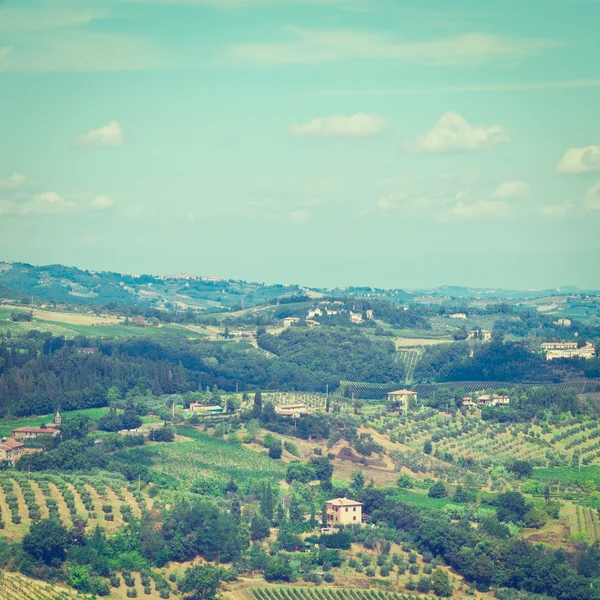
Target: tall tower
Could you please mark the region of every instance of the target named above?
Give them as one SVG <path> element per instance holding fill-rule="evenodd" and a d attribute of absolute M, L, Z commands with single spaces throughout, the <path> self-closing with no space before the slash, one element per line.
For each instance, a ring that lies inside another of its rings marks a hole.
<path fill-rule="evenodd" d="M 59 427 L 60 427 L 62 421 L 62 417 L 61 416 L 58 407 L 54 418 L 54 424 Z"/>

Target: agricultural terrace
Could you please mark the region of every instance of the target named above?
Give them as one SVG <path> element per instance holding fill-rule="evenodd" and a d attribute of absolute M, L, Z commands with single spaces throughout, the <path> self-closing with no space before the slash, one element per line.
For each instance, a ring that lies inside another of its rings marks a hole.
<path fill-rule="evenodd" d="M 86 519 L 89 532 L 98 524 L 109 532 L 124 526 L 133 517 L 140 518 L 142 511 L 150 507 L 149 500 L 138 491 L 135 485 L 129 484 L 124 478 L 107 473 L 103 475 L 54 475 L 43 473 L 26 474 L 17 472 L 2 472 L 0 476 L 0 524 L 1 534 L 13 540 L 19 539 L 28 532 L 31 523 L 46 518 L 55 518 L 67 526 L 72 526 L 76 519 Z"/>
<path fill-rule="evenodd" d="M 201 432 L 191 427 L 177 427 L 177 433 L 183 437 L 176 442 L 129 449 L 120 451 L 116 455 L 120 460 L 144 465 L 175 480 L 188 489 L 193 486 L 201 492 L 203 484 L 224 483 L 232 479 L 240 486 L 252 480 L 265 479 L 279 481 L 285 477 L 285 466 L 269 458 L 266 452 L 260 453 L 244 448 L 236 439 L 220 439 Z"/>
<path fill-rule="evenodd" d="M 255 600 L 412 600 L 414 596 L 407 596 L 400 594 L 373 589 L 374 590 L 352 589 L 318 588 L 283 586 L 272 586 L 274 587 L 256 588 L 251 589 L 251 594 Z"/>
<path fill-rule="evenodd" d="M 27 577 L 23 575 L 19 574 L 0 571 L 0 597 L 4 600 L 71 600 L 82 597 L 73 590 Z"/>
<path fill-rule="evenodd" d="M 471 415 L 465 416 L 459 412 L 452 416 L 429 409 L 423 409 L 418 412 L 405 416 L 380 413 L 368 424 L 380 433 L 388 436 L 390 441 L 401 443 L 408 447 L 407 452 L 412 458 L 426 461 L 428 470 L 434 458 L 441 459 L 447 464 L 453 464 L 476 471 L 505 465 L 513 460 L 527 460 L 537 466 L 570 465 L 576 455 L 580 456 L 581 464 L 600 463 L 600 425 L 593 419 L 576 420 L 568 417 L 560 426 L 545 425 L 541 426 L 528 423 L 499 423 L 483 421 L 479 416 Z M 422 452 L 424 444 L 428 439 L 433 443 L 432 457 L 423 457 Z M 406 465 L 414 470 L 424 471 L 423 465 Z"/>
<path fill-rule="evenodd" d="M 592 544 L 600 540 L 600 519 L 598 510 L 590 507 L 577 504 L 566 503 L 564 511 L 565 515 L 568 520 L 572 539 L 576 541 Z"/>

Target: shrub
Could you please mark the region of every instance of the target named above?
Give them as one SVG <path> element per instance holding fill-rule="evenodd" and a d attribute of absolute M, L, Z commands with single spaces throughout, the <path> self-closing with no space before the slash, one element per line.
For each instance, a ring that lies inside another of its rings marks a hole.
<path fill-rule="evenodd" d="M 374 577 L 375 575 L 375 570 L 371 567 L 370 567 L 365 570 L 365 574 L 369 577 Z"/>
<path fill-rule="evenodd" d="M 131 588 L 127 590 L 126 595 L 129 598 L 137 598 L 138 594 L 137 593 L 137 589 L 133 588 Z"/>
<path fill-rule="evenodd" d="M 390 568 L 388 565 L 384 565 L 380 567 L 380 575 L 383 577 L 388 577 L 390 574 Z"/>
<path fill-rule="evenodd" d="M 328 583 L 333 583 L 334 581 L 334 575 L 330 572 L 326 572 L 323 577 L 324 581 Z"/>
<path fill-rule="evenodd" d="M 419 565 L 415 564 L 411 564 L 409 568 L 409 572 L 413 575 L 415 575 L 419 573 Z"/>

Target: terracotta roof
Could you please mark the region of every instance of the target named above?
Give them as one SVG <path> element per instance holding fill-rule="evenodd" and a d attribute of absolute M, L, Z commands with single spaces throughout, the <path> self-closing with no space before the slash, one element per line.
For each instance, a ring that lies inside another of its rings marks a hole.
<path fill-rule="evenodd" d="M 361 506 L 364 504 L 363 503 L 345 498 L 338 498 L 326 502 L 326 504 L 337 506 Z"/>
<path fill-rule="evenodd" d="M 393 391 L 388 393 L 388 395 L 417 395 L 417 392 L 412 391 L 408 390 L 396 390 L 398 391 Z"/>
<path fill-rule="evenodd" d="M 0 443 L 0 449 L 7 451 L 9 450 L 13 450 L 17 448 L 24 447 L 24 444 L 16 440 L 10 439 L 9 439 L 4 442 Z"/>
<path fill-rule="evenodd" d="M 13 432 L 32 433 L 37 433 L 41 434 L 48 433 L 55 433 L 57 429 L 50 429 L 28 426 L 13 429 Z"/>

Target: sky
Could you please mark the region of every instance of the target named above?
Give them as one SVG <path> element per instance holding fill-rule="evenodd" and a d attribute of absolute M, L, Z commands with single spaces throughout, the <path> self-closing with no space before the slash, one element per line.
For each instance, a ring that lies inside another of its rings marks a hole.
<path fill-rule="evenodd" d="M 248 280 L 325 287 L 353 285 L 406 288 L 458 285 L 531 289 L 568 285 L 600 289 L 600 0 L 497 0 L 189 0 L 0 0 L 0 260 L 66 264 L 88 269 L 157 274 L 183 272 Z"/>

